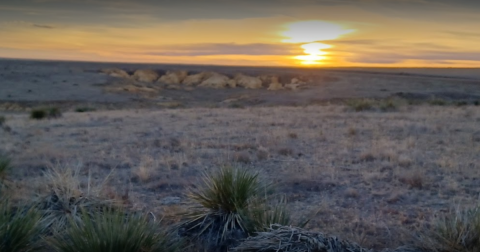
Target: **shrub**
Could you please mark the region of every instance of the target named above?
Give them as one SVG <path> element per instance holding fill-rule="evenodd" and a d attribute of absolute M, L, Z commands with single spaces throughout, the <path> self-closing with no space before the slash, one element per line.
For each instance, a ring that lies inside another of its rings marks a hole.
<path fill-rule="evenodd" d="M 469 210 L 453 210 L 447 215 L 437 218 L 431 227 L 423 230 L 422 234 L 417 237 L 416 246 L 431 251 L 436 251 L 453 252 L 457 251 L 472 252 L 477 252 L 480 248 L 480 206 L 479 206 Z"/>
<path fill-rule="evenodd" d="M 10 158 L 6 157 L 7 156 L 0 155 L 0 179 L 4 180 L 3 179 L 5 178 L 6 174 L 11 168 L 11 162 Z"/>
<path fill-rule="evenodd" d="M 47 117 L 47 112 L 43 109 L 36 109 L 32 110 L 30 114 L 30 118 L 33 119 L 39 120 L 43 119 Z"/>
<path fill-rule="evenodd" d="M 83 113 L 84 112 L 91 112 L 96 110 L 95 108 L 89 107 L 79 107 L 75 109 L 75 112 Z"/>
<path fill-rule="evenodd" d="M 58 118 L 62 116 L 61 110 L 55 107 L 50 107 L 52 108 L 41 108 L 32 110 L 30 114 L 30 118 L 32 119 L 41 120 L 47 118 Z"/>
<path fill-rule="evenodd" d="M 273 207 L 268 204 L 268 200 L 266 195 L 270 192 L 271 185 L 260 181 L 258 173 L 252 172 L 246 169 L 227 167 L 223 167 L 220 171 L 212 175 L 204 174 L 204 185 L 195 190 L 188 193 L 189 198 L 201 206 L 185 216 L 186 218 L 180 225 L 181 234 L 190 237 L 204 246 L 206 250 L 213 251 L 226 251 L 229 247 L 233 246 L 240 240 L 245 238 L 253 233 L 264 229 L 274 222 L 280 222 L 287 225 L 290 220 L 288 212 L 279 205 Z"/>
<path fill-rule="evenodd" d="M 432 99 L 428 101 L 429 104 L 433 106 L 443 106 L 447 105 L 447 102 L 445 100 L 437 99 Z"/>
<path fill-rule="evenodd" d="M 355 99 L 347 101 L 347 106 L 357 112 L 362 111 L 370 110 L 373 109 L 374 106 L 373 101 L 372 101 L 368 99 Z"/>
<path fill-rule="evenodd" d="M 137 252 L 141 251 L 148 252 L 163 252 L 176 251 L 180 248 L 179 243 L 170 238 L 166 233 L 161 232 L 157 232 L 157 227 L 154 222 L 149 222 L 145 216 L 137 215 L 118 210 L 106 209 L 93 215 L 83 214 L 81 223 L 73 222 L 70 228 L 64 233 L 59 233 L 49 243 L 59 252 L 69 252 L 73 251 L 80 252 L 102 252 L 106 251 L 125 252 Z"/>
<path fill-rule="evenodd" d="M 62 114 L 60 110 L 61 109 L 59 109 L 55 107 L 52 107 L 47 109 L 48 114 L 48 118 L 58 118 L 62 116 Z"/>
<path fill-rule="evenodd" d="M 0 203 L 0 251 L 5 252 L 23 252 L 34 251 L 38 249 L 39 245 L 38 241 L 41 233 L 40 218 L 41 218 L 39 213 L 33 209 L 26 209 L 18 208 L 16 209 L 11 206 L 7 200 L 2 200 Z"/>
<path fill-rule="evenodd" d="M 0 126 L 1 126 L 6 122 L 6 118 L 4 116 L 0 116 Z"/>

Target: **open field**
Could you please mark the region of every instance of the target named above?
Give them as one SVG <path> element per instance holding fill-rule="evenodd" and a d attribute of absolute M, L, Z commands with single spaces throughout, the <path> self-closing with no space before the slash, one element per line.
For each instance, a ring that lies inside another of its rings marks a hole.
<path fill-rule="evenodd" d="M 190 205 L 184 194 L 201 181 L 201 174 L 225 165 L 243 166 L 260 172 L 262 177 L 275 183 L 277 192 L 286 196 L 289 208 L 296 218 L 311 217 L 308 229 L 329 233 L 357 242 L 364 247 L 378 249 L 398 247 L 408 240 L 407 233 L 416 230 L 436 216 L 455 208 L 468 208 L 478 205 L 480 186 L 480 108 L 474 104 L 480 99 L 480 70 L 471 70 L 467 76 L 461 71 L 455 78 L 438 76 L 434 70 L 425 71 L 426 76 L 414 71 L 412 75 L 381 72 L 372 73 L 349 70 L 290 70 L 292 76 L 302 74 L 312 78 L 306 89 L 295 91 L 280 91 L 227 89 L 164 90 L 158 98 L 144 98 L 129 94 L 104 93 L 100 87 L 116 80 L 96 72 L 100 64 L 72 63 L 66 64 L 17 61 L 14 65 L 5 63 L 0 76 L 0 99 L 4 107 L 0 112 L 5 119 L 0 130 L 0 151 L 12 157 L 14 169 L 9 176 L 14 199 L 21 201 L 50 193 L 46 187 L 44 172 L 50 170 L 78 169 L 77 180 L 83 192 L 99 185 L 102 197 L 120 200 L 131 208 L 150 212 L 171 222 L 179 220 L 173 215 L 184 210 Z M 32 107 L 51 105 L 59 106 L 64 115 L 56 119 L 32 120 L 28 112 Z M 359 109 L 351 98 L 391 98 L 392 104 L 386 109 Z M 245 69 L 241 71 L 252 74 L 256 71 L 281 74 L 274 69 Z M 90 106 L 97 110 L 80 113 L 73 111 L 80 106 Z M 164 108 L 166 102 L 183 104 L 178 108 Z M 239 69 L 224 68 L 215 70 L 231 74 Z M 224 104 L 226 99 L 236 99 L 233 106 Z M 465 102 L 458 107 L 448 102 Z"/>

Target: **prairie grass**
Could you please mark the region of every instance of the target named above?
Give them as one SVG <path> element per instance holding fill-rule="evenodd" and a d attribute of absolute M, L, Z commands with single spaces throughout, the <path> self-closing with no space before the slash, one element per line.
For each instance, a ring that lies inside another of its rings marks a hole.
<path fill-rule="evenodd" d="M 137 252 L 141 251 L 148 252 L 173 252 L 178 251 L 181 247 L 181 243 L 165 232 L 159 230 L 158 223 L 150 222 L 146 216 L 113 209 L 104 209 L 101 211 L 96 212 L 92 215 L 85 212 L 82 213 L 80 222 L 74 221 L 72 223 L 65 233 L 58 233 L 50 242 L 57 252 L 70 252 L 74 251 L 81 252 L 103 252 L 107 251 L 124 252 Z"/>

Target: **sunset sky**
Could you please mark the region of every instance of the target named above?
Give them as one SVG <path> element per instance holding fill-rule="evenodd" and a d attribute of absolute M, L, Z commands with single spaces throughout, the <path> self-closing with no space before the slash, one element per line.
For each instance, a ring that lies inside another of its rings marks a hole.
<path fill-rule="evenodd" d="M 0 0 L 0 57 L 96 61 L 235 65 L 298 66 L 447 67 L 480 67 L 480 1 L 465 0 L 243 0 L 40 0 Z"/>

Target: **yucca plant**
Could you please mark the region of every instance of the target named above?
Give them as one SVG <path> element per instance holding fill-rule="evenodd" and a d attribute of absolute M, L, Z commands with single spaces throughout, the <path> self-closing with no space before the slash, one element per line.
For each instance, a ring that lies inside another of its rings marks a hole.
<path fill-rule="evenodd" d="M 448 214 L 437 218 L 429 228 L 422 230 L 422 233 L 416 238 L 416 246 L 425 250 L 434 251 L 451 252 L 455 252 L 459 251 L 464 252 L 476 252 L 480 251 L 480 206 L 469 210 L 461 210 L 457 209 L 453 210 Z"/>
<path fill-rule="evenodd" d="M 41 216 L 36 210 L 29 208 L 13 208 L 5 198 L 0 201 L 0 251 L 5 252 L 26 252 L 38 250 L 40 247 L 38 242 L 40 238 L 41 232 L 40 220 Z"/>
<path fill-rule="evenodd" d="M 260 180 L 258 172 L 252 172 L 247 169 L 228 167 L 223 167 L 217 173 L 204 175 L 204 184 L 198 189 L 190 191 L 187 196 L 199 205 L 192 212 L 185 216 L 185 221 L 180 224 L 181 234 L 192 238 L 200 242 L 210 250 L 216 249 L 217 251 L 224 250 L 233 245 L 239 240 L 245 238 L 249 235 L 264 228 L 277 221 L 286 224 L 289 220 L 287 213 L 279 208 L 271 207 L 267 204 L 268 195 L 271 191 L 271 185 Z"/>
<path fill-rule="evenodd" d="M 158 252 L 172 252 L 179 250 L 181 243 L 172 238 L 172 236 L 164 232 L 158 232 L 158 227 L 156 223 L 149 222 L 148 217 L 125 212 L 121 210 L 109 209 L 103 209 L 92 216 L 84 212 L 81 222 L 73 221 L 71 226 L 62 234 L 58 234 L 49 242 L 57 252 Z"/>

